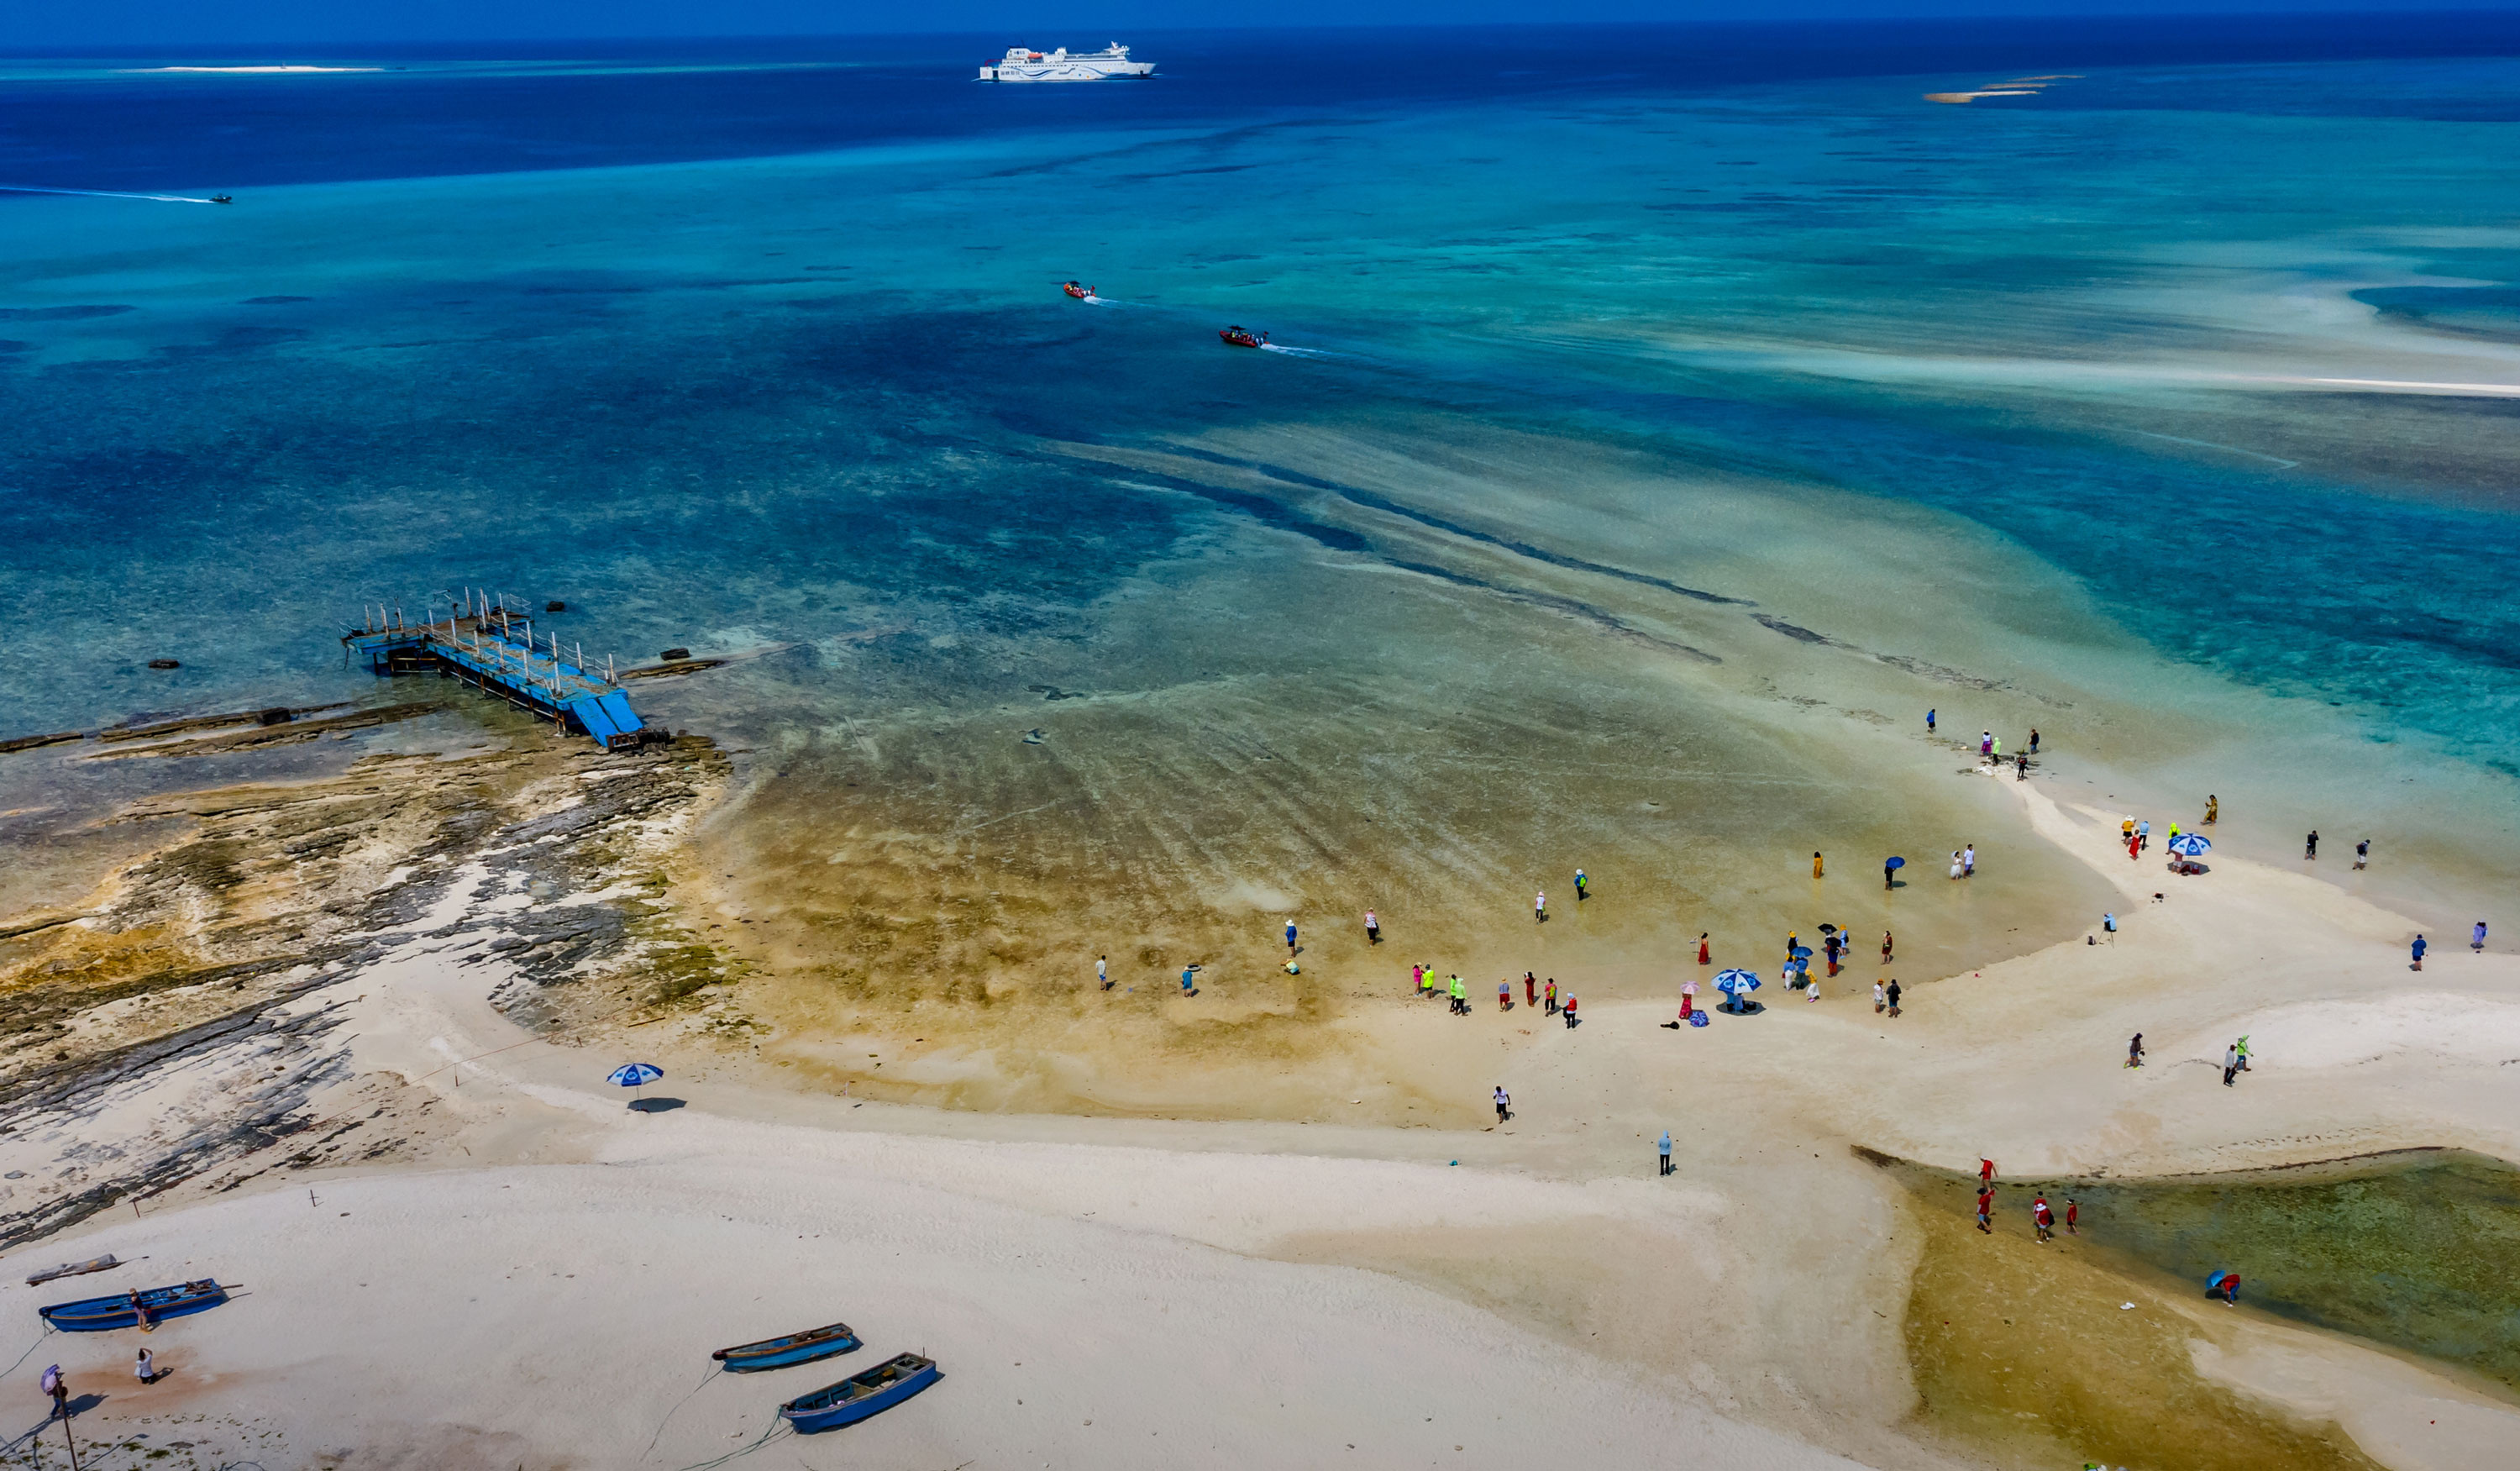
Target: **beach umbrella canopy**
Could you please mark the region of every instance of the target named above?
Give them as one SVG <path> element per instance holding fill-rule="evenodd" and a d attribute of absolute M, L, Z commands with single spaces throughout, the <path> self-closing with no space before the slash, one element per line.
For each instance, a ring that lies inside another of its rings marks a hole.
<path fill-rule="evenodd" d="M 1838 928 L 1835 924 L 1824 922 L 1818 926 L 1819 931 L 1824 935 L 1835 933 Z"/>
<path fill-rule="evenodd" d="M 607 1081 L 619 1086 L 634 1088 L 661 1079 L 662 1070 L 652 1064 L 637 1062 L 623 1065 L 609 1074 Z"/>
<path fill-rule="evenodd" d="M 1736 998 L 1761 987 L 1761 981 L 1755 973 L 1735 968 L 1723 971 L 1715 977 L 1714 984 L 1717 989 Z"/>
<path fill-rule="evenodd" d="M 2166 845 L 2170 851 L 2183 857 L 2193 858 L 2209 850 L 2212 846 L 2210 840 L 2198 834 L 2188 833 L 2172 839 Z"/>
<path fill-rule="evenodd" d="M 1892 856 L 1885 860 L 1885 869 L 1896 869 L 1906 866 L 1907 861 L 1904 857 Z"/>

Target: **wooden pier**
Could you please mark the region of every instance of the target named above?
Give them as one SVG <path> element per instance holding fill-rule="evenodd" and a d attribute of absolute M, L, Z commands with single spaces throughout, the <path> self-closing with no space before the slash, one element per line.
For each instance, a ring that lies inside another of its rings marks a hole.
<path fill-rule="evenodd" d="M 452 677 L 591 737 L 608 749 L 625 749 L 671 738 L 664 731 L 647 729 L 616 679 L 608 655 L 602 673 L 589 671 L 580 646 L 564 650 L 555 636 L 537 636 L 519 599 L 469 589 L 426 608 L 423 622 L 407 623 L 398 605 L 363 609 L 363 624 L 342 636 L 343 646 L 379 676 L 428 674 Z"/>

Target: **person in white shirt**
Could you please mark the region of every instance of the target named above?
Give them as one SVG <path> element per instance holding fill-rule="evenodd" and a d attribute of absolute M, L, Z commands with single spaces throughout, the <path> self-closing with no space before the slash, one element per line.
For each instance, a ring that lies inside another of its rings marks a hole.
<path fill-rule="evenodd" d="M 1097 962 L 1097 975 L 1100 988 L 1103 990 L 1109 990 L 1112 984 L 1107 975 L 1107 956 L 1099 956 Z"/>

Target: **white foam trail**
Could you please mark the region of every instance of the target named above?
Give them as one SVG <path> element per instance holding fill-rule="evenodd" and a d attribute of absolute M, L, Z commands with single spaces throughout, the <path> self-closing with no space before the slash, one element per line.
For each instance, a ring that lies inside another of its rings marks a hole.
<path fill-rule="evenodd" d="M 176 66 L 148 68 L 114 68 L 127 74 L 192 73 L 213 74 L 262 74 L 374 72 L 385 69 L 380 67 L 328 67 L 308 65 L 255 65 L 225 67 Z"/>
<path fill-rule="evenodd" d="M 1327 350 L 1290 346 L 1273 343 L 1262 343 L 1262 350 L 1301 356 L 1326 358 L 1340 355 Z"/>
<path fill-rule="evenodd" d="M 95 191 L 26 186 L 0 185 L 0 192 L 25 193 L 179 202 L 213 203 L 217 201 L 206 198 L 167 196 L 149 194 Z"/>

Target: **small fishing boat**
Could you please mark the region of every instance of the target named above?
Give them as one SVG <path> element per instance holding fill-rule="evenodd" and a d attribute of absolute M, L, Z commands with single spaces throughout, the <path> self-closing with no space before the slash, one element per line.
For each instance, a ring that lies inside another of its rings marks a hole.
<path fill-rule="evenodd" d="M 835 1323 L 794 1334 L 716 1351 L 711 1357 L 730 1372 L 749 1372 L 805 1363 L 853 1352 L 863 1345 L 845 1323 Z"/>
<path fill-rule="evenodd" d="M 1083 300 L 1094 299 L 1095 291 L 1093 288 L 1071 280 L 1063 284 L 1062 290 L 1071 298 Z"/>
<path fill-rule="evenodd" d="M 933 1360 L 919 1355 L 903 1354 L 879 1366 L 781 1405 L 779 1413 L 799 1433 L 812 1433 L 862 1421 L 908 1399 L 935 1382 L 940 1376 Z"/>
<path fill-rule="evenodd" d="M 227 1289 L 212 1278 L 41 1308 L 37 1312 L 53 1327 L 62 1331 L 100 1331 L 142 1325 L 151 1326 L 166 1318 L 206 1311 L 227 1301 Z"/>
<path fill-rule="evenodd" d="M 1267 341 L 1268 334 L 1264 332 L 1256 335 L 1238 325 L 1220 330 L 1219 334 L 1225 344 L 1249 348 L 1258 348 Z"/>
<path fill-rule="evenodd" d="M 65 1276 L 87 1273 L 115 1269 L 122 1265 L 114 1255 L 109 1254 L 82 1262 L 68 1263 L 32 1273 L 25 1278 L 27 1285 L 36 1285 Z"/>

